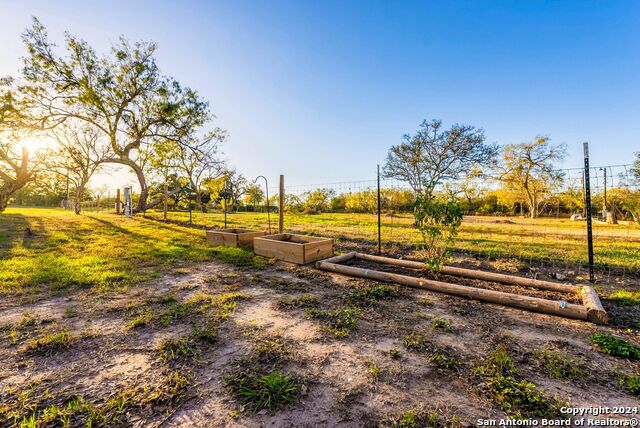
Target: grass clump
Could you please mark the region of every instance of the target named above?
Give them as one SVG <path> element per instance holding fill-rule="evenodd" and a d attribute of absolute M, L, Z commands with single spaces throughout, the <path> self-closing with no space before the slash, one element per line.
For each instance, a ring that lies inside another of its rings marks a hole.
<path fill-rule="evenodd" d="M 407 335 L 403 338 L 403 343 L 406 348 L 413 351 L 420 352 L 425 352 L 429 349 L 430 341 L 424 335 L 417 333 L 412 333 Z"/>
<path fill-rule="evenodd" d="M 324 310 L 312 308 L 309 308 L 305 311 L 310 318 L 324 320 L 328 324 L 323 328 L 338 338 L 344 338 L 349 336 L 350 332 L 356 329 L 358 324 L 358 318 L 360 311 L 356 308 L 350 307 L 338 310 Z"/>
<path fill-rule="evenodd" d="M 160 316 L 160 321 L 161 325 L 166 326 L 170 325 L 174 320 L 180 319 L 185 317 L 191 307 L 191 305 L 184 303 L 174 301 L 170 303 Z"/>
<path fill-rule="evenodd" d="M 319 306 L 320 300 L 317 296 L 310 294 L 304 294 L 302 295 L 293 297 L 287 296 L 280 298 L 277 303 L 278 307 L 282 309 L 301 308 L 313 308 Z"/>
<path fill-rule="evenodd" d="M 394 359 L 400 359 L 401 357 L 401 353 L 399 349 L 394 348 L 389 350 L 389 355 Z"/>
<path fill-rule="evenodd" d="M 57 332 L 53 332 L 32 340 L 28 344 L 26 350 L 29 351 L 41 354 L 58 352 L 63 349 L 69 348 L 77 339 L 68 329 L 65 328 Z"/>
<path fill-rule="evenodd" d="M 364 288 L 353 291 L 346 296 L 346 300 L 351 303 L 362 306 L 376 306 L 380 300 L 386 299 L 397 296 L 398 293 L 396 289 L 386 285 L 378 285 L 372 287 Z"/>
<path fill-rule="evenodd" d="M 591 341 L 603 352 L 613 356 L 627 358 L 634 360 L 640 359 L 640 347 L 637 346 L 623 339 L 604 333 L 594 333 L 591 337 Z"/>
<path fill-rule="evenodd" d="M 249 408 L 252 412 L 258 412 L 264 409 L 271 413 L 295 401 L 300 388 L 299 382 L 290 374 L 284 374 L 279 369 L 275 369 L 266 373 L 262 373 L 252 370 L 238 372 L 227 376 L 226 381 L 232 392 L 240 402 Z"/>
<path fill-rule="evenodd" d="M 487 358 L 476 366 L 474 372 L 484 380 L 479 387 L 480 391 L 510 416 L 517 418 L 540 417 L 549 417 L 560 416 L 559 409 L 564 405 L 555 398 L 549 399 L 532 383 L 526 380 L 517 378 L 517 368 L 508 353 L 504 345 L 498 345 L 495 351 L 490 354 Z"/>
<path fill-rule="evenodd" d="M 542 366 L 547 374 L 554 378 L 561 379 L 574 379 L 580 377 L 583 373 L 584 361 L 569 358 L 554 350 L 544 348 L 544 349 L 534 351 L 533 356 L 542 363 Z"/>
<path fill-rule="evenodd" d="M 431 324 L 433 328 L 438 329 L 440 329 L 447 332 L 450 332 L 454 330 L 454 328 L 453 324 L 451 320 L 437 317 L 436 317 L 431 320 Z"/>
<path fill-rule="evenodd" d="M 235 311 L 237 307 L 237 302 L 240 300 L 246 300 L 251 298 L 252 296 L 245 293 L 233 292 L 220 294 L 214 297 L 212 302 L 213 306 L 219 310 L 219 317 L 222 319 L 227 319 L 231 313 Z"/>

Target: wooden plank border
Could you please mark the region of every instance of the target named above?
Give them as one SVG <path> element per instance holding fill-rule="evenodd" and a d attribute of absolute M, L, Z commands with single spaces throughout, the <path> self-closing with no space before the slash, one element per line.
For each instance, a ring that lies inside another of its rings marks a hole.
<path fill-rule="evenodd" d="M 586 286 L 581 287 L 570 284 L 562 284 L 497 274 L 500 281 L 492 280 L 489 272 L 458 268 L 448 271 L 447 274 L 486 280 L 496 282 L 564 292 L 581 292 L 583 304 L 579 305 L 561 301 L 556 301 L 473 287 L 385 272 L 340 264 L 352 259 L 357 258 L 376 262 L 413 268 L 424 269 L 425 265 L 419 262 L 369 255 L 355 252 L 351 252 L 317 262 L 316 267 L 322 270 L 358 277 L 400 284 L 412 287 L 479 300 L 522 309 L 569 318 L 589 321 L 601 324 L 607 323 L 608 318 L 593 287 Z"/>

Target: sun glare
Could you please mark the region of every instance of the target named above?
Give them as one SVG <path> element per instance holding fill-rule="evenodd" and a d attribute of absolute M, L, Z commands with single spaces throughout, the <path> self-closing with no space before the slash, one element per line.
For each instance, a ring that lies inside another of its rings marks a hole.
<path fill-rule="evenodd" d="M 30 153 L 35 153 L 46 149 L 51 147 L 56 143 L 53 139 L 45 137 L 28 137 L 21 140 L 19 145 L 28 149 Z"/>

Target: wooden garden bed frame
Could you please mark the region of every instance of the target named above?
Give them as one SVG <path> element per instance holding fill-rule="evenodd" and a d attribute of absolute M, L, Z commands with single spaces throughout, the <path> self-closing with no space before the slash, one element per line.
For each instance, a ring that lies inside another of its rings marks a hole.
<path fill-rule="evenodd" d="M 283 233 L 254 238 L 254 250 L 255 254 L 298 264 L 306 264 L 333 256 L 333 239 L 294 234 L 289 234 Z"/>
<path fill-rule="evenodd" d="M 254 238 L 266 235 L 266 231 L 260 231 L 236 228 L 229 228 L 225 229 L 214 229 L 206 231 L 208 242 L 212 245 L 230 247 L 237 247 L 239 246 L 252 248 Z"/>
<path fill-rule="evenodd" d="M 440 271 L 444 274 L 539 289 L 578 294 L 582 300 L 582 305 L 485 289 L 420 278 L 345 265 L 340 264 L 355 258 L 379 263 L 405 267 L 415 269 L 427 269 L 426 264 L 416 261 L 402 260 L 353 252 L 320 261 L 315 264 L 318 269 L 356 277 L 366 278 L 405 285 L 411 287 L 469 298 L 532 311 L 564 317 L 589 321 L 600 324 L 604 324 L 608 321 L 608 317 L 593 287 L 586 285 L 565 284 L 495 273 L 483 271 L 445 266 Z"/>

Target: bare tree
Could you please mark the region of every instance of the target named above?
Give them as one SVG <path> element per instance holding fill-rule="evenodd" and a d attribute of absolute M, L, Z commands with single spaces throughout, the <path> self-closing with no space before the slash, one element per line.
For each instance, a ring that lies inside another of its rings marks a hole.
<path fill-rule="evenodd" d="M 536 218 L 539 212 L 539 208 L 547 192 L 562 183 L 563 173 L 554 169 L 554 163 L 563 160 L 566 155 L 566 146 L 562 144 L 555 146 L 550 144 L 548 136 L 537 136 L 533 142 L 529 142 L 505 146 L 502 154 L 503 160 L 500 170 L 500 179 L 507 190 L 517 190 L 526 201 L 529 208 L 529 214 L 531 218 Z"/>
<path fill-rule="evenodd" d="M 51 132 L 57 143 L 57 147 L 49 151 L 44 162 L 45 168 L 49 171 L 64 176 L 73 187 L 74 195 L 74 210 L 77 215 L 81 213 L 81 201 L 87 185 L 92 176 L 102 167 L 111 154 L 109 145 L 104 143 L 102 133 L 97 129 L 85 123 L 68 121 Z"/>
<path fill-rule="evenodd" d="M 470 172 L 474 165 L 481 164 L 487 164 L 493 160 L 497 153 L 497 148 L 493 145 L 488 145 L 484 143 L 485 138 L 483 130 L 471 126 L 455 124 L 448 130 L 443 129 L 441 120 L 433 120 L 429 122 L 424 120 L 415 135 L 403 135 L 404 142 L 398 145 L 392 146 L 388 153 L 384 171 L 386 177 L 393 178 L 408 182 L 417 194 L 431 195 L 437 185 L 463 177 Z"/>

